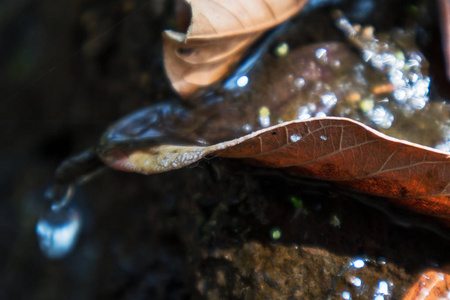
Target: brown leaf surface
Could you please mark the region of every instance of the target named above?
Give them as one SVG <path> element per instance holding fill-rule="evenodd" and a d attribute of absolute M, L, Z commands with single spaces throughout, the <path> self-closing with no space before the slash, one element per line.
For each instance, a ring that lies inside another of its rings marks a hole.
<path fill-rule="evenodd" d="M 299 11 L 308 0 L 248 0 L 244 1 L 234 0 L 221 1 L 217 0 L 187 0 L 192 9 L 192 18 L 190 26 L 186 34 L 168 30 L 163 33 L 164 63 L 166 72 L 174 89 L 185 99 L 196 92 L 200 88 L 207 86 L 219 80 L 227 73 L 231 66 L 237 62 L 256 39 L 260 37 L 265 31 L 287 20 Z"/>
<path fill-rule="evenodd" d="M 449 269 L 447 266 L 446 271 L 428 270 L 424 272 L 416 283 L 411 287 L 407 293 L 402 299 L 405 300 L 429 300 L 450 299 L 450 278 Z"/>
<path fill-rule="evenodd" d="M 136 146 L 112 147 L 101 151 L 100 155 L 105 163 L 116 169 L 147 174 L 159 173 L 184 167 L 194 163 L 206 156 L 217 156 L 244 159 L 257 165 L 275 168 L 282 168 L 293 174 L 334 182 L 338 186 L 368 194 L 397 199 L 396 203 L 417 212 L 441 218 L 450 218 L 450 155 L 424 146 L 392 138 L 351 119 L 329 117 L 321 119 L 312 119 L 305 121 L 292 121 L 255 132 L 237 139 L 208 146 L 193 146 L 159 145 L 150 147 Z"/>

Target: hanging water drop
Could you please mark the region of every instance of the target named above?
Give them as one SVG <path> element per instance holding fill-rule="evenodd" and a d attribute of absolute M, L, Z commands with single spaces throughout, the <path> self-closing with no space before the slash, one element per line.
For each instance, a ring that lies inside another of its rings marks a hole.
<path fill-rule="evenodd" d="M 62 258 L 70 253 L 76 244 L 82 224 L 82 217 L 80 211 L 71 203 L 75 190 L 74 185 L 60 185 L 56 184 L 46 191 L 45 196 L 51 201 L 50 206 L 45 216 L 40 218 L 36 225 L 36 232 L 40 248 L 44 255 L 52 259 Z"/>
<path fill-rule="evenodd" d="M 39 219 L 36 226 L 36 233 L 38 237 L 39 245 L 41 250 L 48 258 L 55 259 L 62 258 L 71 252 L 75 245 L 79 235 L 82 223 L 82 219 L 80 211 L 74 207 L 66 206 L 56 210 L 52 210 L 44 217 Z"/>

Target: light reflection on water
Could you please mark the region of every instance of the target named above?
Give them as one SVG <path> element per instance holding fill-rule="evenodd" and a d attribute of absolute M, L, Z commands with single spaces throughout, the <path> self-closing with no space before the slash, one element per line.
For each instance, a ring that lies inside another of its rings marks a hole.
<path fill-rule="evenodd" d="M 351 295 L 348 291 L 344 291 L 342 294 L 342 298 L 346 300 L 348 300 L 352 299 L 351 296 Z"/>
<path fill-rule="evenodd" d="M 261 127 L 265 128 L 270 126 L 271 125 L 270 114 L 270 110 L 265 106 L 264 106 L 259 109 L 259 122 Z"/>
<path fill-rule="evenodd" d="M 321 100 L 324 105 L 328 108 L 331 108 L 335 106 L 337 102 L 337 100 L 336 96 L 332 93 L 330 93 L 322 95 Z"/>
<path fill-rule="evenodd" d="M 45 197 L 52 201 L 49 208 L 44 216 L 39 219 L 36 225 L 35 229 L 41 251 L 46 257 L 53 259 L 63 258 L 71 252 L 75 246 L 82 226 L 82 215 L 78 208 L 72 203 L 75 192 L 75 185 L 60 185 L 56 184 L 46 190 Z"/>
<path fill-rule="evenodd" d="M 358 277 L 354 277 L 352 280 L 352 284 L 357 287 L 360 287 L 362 283 L 362 280 Z"/>
<path fill-rule="evenodd" d="M 381 106 L 378 106 L 374 109 L 369 111 L 366 115 L 372 119 L 374 123 L 384 129 L 387 129 L 391 127 L 394 120 L 394 116 L 385 108 Z"/>
<path fill-rule="evenodd" d="M 230 104 L 238 110 L 242 108 L 248 109 L 252 107 L 256 116 L 240 114 L 241 119 L 236 121 L 241 135 L 267 127 L 283 121 L 298 120 L 303 121 L 314 117 L 319 118 L 333 116 L 350 118 L 361 122 L 394 137 L 441 149 L 448 149 L 450 143 L 444 143 L 449 139 L 439 136 L 438 129 L 427 128 L 432 125 L 426 115 L 430 109 L 429 100 L 429 93 L 431 81 L 427 74 L 427 62 L 418 51 L 416 46 L 412 44 L 400 47 L 409 36 L 405 33 L 390 32 L 385 35 L 390 37 L 378 40 L 374 28 L 363 28 L 359 31 L 355 30 L 347 19 L 341 18 L 336 22 L 346 35 L 360 38 L 361 45 L 359 54 L 350 50 L 349 46 L 342 43 L 320 43 L 299 48 L 291 47 L 289 39 L 278 42 L 274 52 L 267 54 L 260 60 L 268 65 L 252 69 L 247 67 L 244 72 L 238 71 L 225 82 L 224 89 L 230 92 Z M 418 127 L 422 124 L 431 124 L 426 128 L 405 132 L 404 128 Z M 270 114 L 261 114 L 261 106 L 270 110 Z M 361 39 L 362 32 L 370 33 Z M 230 80 L 234 82 L 233 89 L 229 85 Z M 419 134 L 429 137 L 420 139 Z"/>
<path fill-rule="evenodd" d="M 394 290 L 394 282 L 393 278 L 388 278 L 389 275 L 385 273 L 385 268 L 386 260 L 383 256 L 376 259 L 372 259 L 364 256 L 352 259 L 342 268 L 341 272 L 338 276 L 336 284 L 332 289 L 330 296 L 335 295 L 342 299 L 350 299 L 363 297 L 365 299 L 383 300 L 393 299 L 392 291 Z M 330 297 L 328 299 L 334 299 L 336 298 Z"/>
<path fill-rule="evenodd" d="M 36 235 L 37 233 L 40 248 L 46 256 L 52 259 L 56 259 L 61 258 L 69 254 L 76 244 L 80 232 L 82 221 L 81 214 L 77 208 L 73 207 L 64 207 L 56 211 L 51 210 L 45 217 L 40 218 L 36 226 Z"/>
<path fill-rule="evenodd" d="M 291 142 L 295 143 L 296 142 L 300 140 L 301 140 L 301 136 L 296 134 L 294 134 L 290 136 L 290 138 Z"/>
<path fill-rule="evenodd" d="M 237 86 L 240 87 L 244 87 L 248 84 L 249 80 L 248 76 L 244 76 L 246 75 L 239 77 L 236 82 Z"/>

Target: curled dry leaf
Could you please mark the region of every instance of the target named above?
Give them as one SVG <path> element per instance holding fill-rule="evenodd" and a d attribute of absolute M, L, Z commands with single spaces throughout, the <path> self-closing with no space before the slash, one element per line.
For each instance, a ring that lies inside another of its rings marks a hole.
<path fill-rule="evenodd" d="M 190 26 L 186 34 L 168 30 L 163 33 L 164 63 L 166 72 L 174 89 L 185 99 L 196 92 L 199 88 L 207 86 L 219 80 L 229 71 L 230 67 L 238 61 L 255 40 L 267 30 L 287 20 L 299 11 L 308 0 L 248 0 L 244 1 L 234 0 L 223 1 L 219 0 L 187 0 L 192 9 L 192 18 Z"/>
<path fill-rule="evenodd" d="M 368 194 L 396 199 L 395 203 L 417 212 L 440 218 L 445 222 L 450 218 L 450 155 L 427 147 L 389 137 L 358 122 L 350 119 L 329 117 L 304 121 L 292 121 L 257 131 L 237 139 L 208 146 L 181 146 L 161 143 L 150 146 L 143 144 L 134 147 L 127 143 L 110 147 L 106 146 L 98 152 L 105 163 L 116 169 L 147 174 L 159 173 L 180 168 L 196 162 L 206 156 L 216 156 L 243 159 L 257 165 L 275 168 L 281 168 L 296 175 L 330 181 L 338 186 Z"/>
<path fill-rule="evenodd" d="M 411 287 L 407 293 L 403 298 L 403 300 L 435 300 L 442 299 L 440 300 L 450 299 L 450 279 L 449 268 L 447 267 L 447 272 L 443 271 L 429 270 L 423 273 L 417 282 Z"/>

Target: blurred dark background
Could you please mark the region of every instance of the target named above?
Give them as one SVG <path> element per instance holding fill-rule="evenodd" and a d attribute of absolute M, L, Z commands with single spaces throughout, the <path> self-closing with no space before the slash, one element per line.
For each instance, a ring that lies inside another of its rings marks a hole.
<path fill-rule="evenodd" d="M 82 246 L 66 260 L 51 261 L 40 253 L 34 228 L 37 220 L 45 211 L 44 191 L 51 184 L 54 170 L 63 159 L 95 144 L 101 134 L 110 123 L 126 113 L 155 101 L 160 101 L 163 95 L 171 95 L 162 70 L 160 32 L 173 21 L 174 10 L 172 1 L 51 1 L 7 0 L 0 3 L 0 122 L 1 129 L 0 158 L 0 291 L 2 299 L 89 299 L 94 295 L 108 268 L 114 268 L 108 255 L 116 256 L 122 249 L 113 240 L 102 242 L 101 231 L 105 231 L 107 240 L 112 237 L 107 232 L 128 230 L 113 220 L 126 220 L 127 211 L 139 210 L 139 201 L 129 200 L 146 191 L 146 179 L 141 176 L 120 176 L 112 181 L 101 179 L 83 191 L 77 191 L 76 200 L 82 211 L 86 213 Z M 115 200 L 98 189 L 111 190 L 111 186 L 121 187 L 111 193 L 121 202 L 112 214 L 106 212 Z M 94 218 L 88 214 L 96 214 L 96 207 L 104 212 Z M 138 197 L 142 202 L 150 203 L 147 198 Z M 91 228 L 104 228 L 95 233 Z"/>

